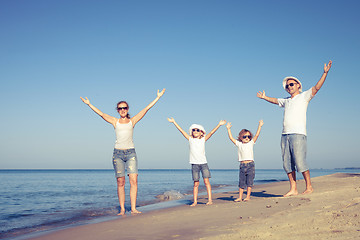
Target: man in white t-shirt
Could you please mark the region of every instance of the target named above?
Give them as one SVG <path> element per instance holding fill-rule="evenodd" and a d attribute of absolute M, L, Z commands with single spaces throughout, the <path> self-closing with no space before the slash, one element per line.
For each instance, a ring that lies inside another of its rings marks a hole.
<path fill-rule="evenodd" d="M 306 115 L 308 103 L 316 94 L 322 86 L 332 65 L 332 60 L 328 64 L 324 64 L 324 72 L 320 79 L 315 86 L 304 92 L 302 92 L 302 83 L 296 78 L 291 76 L 287 77 L 283 80 L 283 87 L 291 96 L 287 98 L 274 98 L 266 96 L 264 91 L 256 93 L 258 97 L 272 103 L 284 108 L 283 130 L 282 132 L 281 145 L 283 162 L 283 166 L 288 176 L 290 184 L 290 191 L 283 196 L 285 197 L 299 194 L 298 193 L 296 182 L 296 170 L 302 173 L 306 183 L 306 188 L 303 194 L 307 194 L 313 192 L 313 189 L 311 183 L 309 169 L 306 162 L 306 144 L 307 140 L 306 135 Z"/>

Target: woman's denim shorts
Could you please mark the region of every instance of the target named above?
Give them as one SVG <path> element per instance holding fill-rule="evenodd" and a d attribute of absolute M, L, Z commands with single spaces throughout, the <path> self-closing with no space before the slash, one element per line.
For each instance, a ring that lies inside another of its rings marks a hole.
<path fill-rule="evenodd" d="M 239 179 L 239 188 L 244 189 L 247 187 L 252 187 L 254 183 L 255 173 L 255 164 L 253 160 L 252 162 L 246 163 L 241 163 L 240 161 Z"/>
<path fill-rule="evenodd" d="M 206 178 L 211 178 L 211 176 L 209 168 L 207 163 L 205 164 L 192 164 L 192 177 L 194 182 L 199 181 L 200 179 L 200 171 L 201 171 L 203 179 Z"/>
<path fill-rule="evenodd" d="M 122 150 L 118 149 L 114 149 L 113 156 L 113 164 L 115 172 L 115 174 L 117 178 L 126 176 L 125 175 L 125 167 L 128 174 L 138 174 L 138 163 L 136 153 L 134 148 L 130 149 Z"/>

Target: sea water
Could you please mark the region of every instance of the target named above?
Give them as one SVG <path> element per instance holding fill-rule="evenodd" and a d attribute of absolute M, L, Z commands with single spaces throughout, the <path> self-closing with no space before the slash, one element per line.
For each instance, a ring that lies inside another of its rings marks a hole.
<path fill-rule="evenodd" d="M 85 224 L 92 221 L 114 216 L 119 212 L 119 206 L 116 188 L 116 182 L 113 170 L 0 170 L 0 181 L 1 185 L 0 196 L 0 239 L 19 237 L 32 232 L 36 232 L 79 224 Z M 168 170 L 139 170 L 137 203 L 139 210 L 144 212 L 162 208 L 191 203 L 193 182 L 191 176 L 191 171 L 187 169 Z M 210 181 L 214 192 L 232 190 L 237 191 L 239 170 L 217 170 L 211 169 L 212 177 Z M 280 181 L 286 181 L 287 177 L 283 170 L 266 170 L 256 169 L 255 184 L 259 184 Z M 338 172 L 356 172 L 360 170 L 344 170 L 340 169 L 332 170 L 311 170 L 311 177 L 326 175 Z M 130 211 L 128 177 L 125 188 L 126 194 L 126 208 Z M 204 184 L 200 182 L 200 191 L 206 192 Z"/>

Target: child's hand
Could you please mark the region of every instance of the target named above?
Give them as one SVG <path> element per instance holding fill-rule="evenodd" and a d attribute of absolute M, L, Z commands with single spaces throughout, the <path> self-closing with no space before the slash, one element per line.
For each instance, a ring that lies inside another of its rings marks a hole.
<path fill-rule="evenodd" d="M 228 128 L 226 129 L 230 129 L 232 127 L 231 122 L 228 122 L 226 127 Z"/>
<path fill-rule="evenodd" d="M 174 118 L 167 118 L 170 123 L 174 123 L 175 122 Z"/>
<path fill-rule="evenodd" d="M 88 105 L 90 104 L 90 102 L 87 97 L 85 99 L 81 97 L 80 97 L 83 102 Z"/>
<path fill-rule="evenodd" d="M 224 125 L 225 123 L 226 125 L 226 120 L 221 120 L 219 123 L 220 126 Z"/>
<path fill-rule="evenodd" d="M 257 97 L 263 99 L 265 99 L 266 95 L 265 96 L 265 92 L 263 89 L 262 93 L 260 90 L 257 94 Z"/>
<path fill-rule="evenodd" d="M 264 123 L 263 120 L 260 120 L 259 122 L 259 126 L 262 127 Z"/>

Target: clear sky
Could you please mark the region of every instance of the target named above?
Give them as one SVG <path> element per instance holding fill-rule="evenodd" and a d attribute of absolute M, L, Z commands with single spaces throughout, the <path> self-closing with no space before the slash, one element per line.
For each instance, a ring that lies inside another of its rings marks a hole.
<path fill-rule="evenodd" d="M 115 106 L 118 101 L 127 100 L 130 106 L 130 114 L 135 115 L 155 98 L 157 89 L 167 88 L 164 96 L 135 127 L 134 138 L 140 168 L 188 168 L 188 142 L 166 118 L 171 116 L 186 130 L 193 123 L 202 124 L 208 132 L 222 119 L 232 122 L 232 132 L 235 137 L 243 127 L 255 132 L 260 118 L 265 122 L 254 150 L 257 169 L 282 168 L 280 149 L 283 109 L 256 97 L 257 91 L 264 90 L 270 97 L 286 97 L 281 80 L 288 75 L 299 77 L 305 90 L 314 86 L 322 74 L 324 64 L 332 59 L 333 65 L 323 87 L 308 106 L 308 161 L 311 168 L 360 167 L 359 155 L 360 109 L 358 102 L 360 42 L 360 30 L 359 1 L 338 1 L 198 0 L 105 1 L 91 0 L 0 0 L 0 109 L 0 169 L 112 169 L 111 159 L 115 138 L 113 127 L 98 116 L 80 100 L 80 96 L 89 98 L 92 104 L 111 116 L 118 116 Z M 225 125 L 205 144 L 210 169 L 238 169 L 237 149 L 228 138 Z"/>

